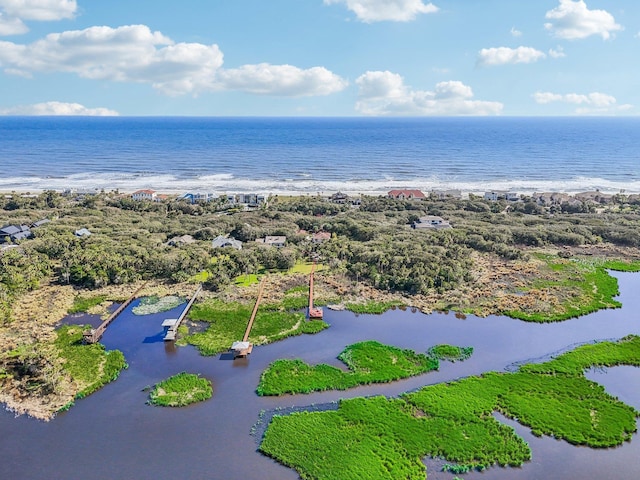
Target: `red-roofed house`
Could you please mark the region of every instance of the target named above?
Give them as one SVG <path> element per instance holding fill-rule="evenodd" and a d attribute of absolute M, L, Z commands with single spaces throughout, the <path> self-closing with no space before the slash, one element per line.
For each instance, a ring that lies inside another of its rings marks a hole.
<path fill-rule="evenodd" d="M 132 195 L 132 199 L 135 200 L 141 200 L 154 201 L 157 199 L 157 195 L 156 191 L 147 189 L 143 190 L 139 190 L 133 193 Z"/>
<path fill-rule="evenodd" d="M 422 191 L 413 189 L 409 190 L 405 189 L 403 190 L 393 190 L 388 192 L 388 197 L 396 199 L 406 200 L 407 199 L 425 199 L 426 197 Z"/>

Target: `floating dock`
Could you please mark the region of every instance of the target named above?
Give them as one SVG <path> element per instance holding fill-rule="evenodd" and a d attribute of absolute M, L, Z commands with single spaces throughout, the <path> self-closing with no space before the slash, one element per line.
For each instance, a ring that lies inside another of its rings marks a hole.
<path fill-rule="evenodd" d="M 132 301 L 136 299 L 138 294 L 147 284 L 146 282 L 134 292 L 131 297 L 118 307 L 116 311 L 111 314 L 107 319 L 100 324 L 97 328 L 88 330 L 83 332 L 83 338 L 85 343 L 91 344 L 96 343 L 101 339 L 109 324 L 113 322 L 122 311 L 131 304 Z"/>
<path fill-rule="evenodd" d="M 162 326 L 165 330 L 164 341 L 174 341 L 177 335 L 177 331 L 181 323 L 186 316 L 194 302 L 196 298 L 202 289 L 202 285 L 199 285 L 195 292 L 183 310 L 180 316 L 176 319 L 165 319 L 162 324 Z"/>
<path fill-rule="evenodd" d="M 265 275 L 261 281 L 259 286 L 257 298 L 250 318 L 243 338 L 241 341 L 236 341 L 231 345 L 230 351 L 233 355 L 234 359 L 240 357 L 245 357 L 251 354 L 253 346 L 248 340 L 262 296 L 266 279 Z"/>

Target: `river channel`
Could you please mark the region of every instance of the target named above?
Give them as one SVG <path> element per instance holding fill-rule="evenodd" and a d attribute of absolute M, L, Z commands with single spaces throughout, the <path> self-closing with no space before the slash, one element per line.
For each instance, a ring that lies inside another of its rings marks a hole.
<path fill-rule="evenodd" d="M 161 320 L 174 316 L 174 312 L 142 316 L 132 315 L 134 303 L 107 329 L 102 341 L 107 348 L 122 350 L 130 366 L 118 379 L 47 423 L 24 416 L 16 417 L 5 409 L 0 411 L 0 479 L 14 480 L 93 479 L 241 479 L 282 480 L 299 478 L 297 473 L 256 452 L 259 439 L 251 433 L 262 411 L 330 402 L 343 398 L 374 395 L 392 396 L 427 385 L 490 371 L 501 371 L 514 362 L 540 358 L 571 345 L 598 339 L 616 339 L 629 334 L 640 334 L 640 274 L 614 273 L 619 280 L 623 308 L 603 311 L 560 323 L 534 324 L 497 316 L 457 318 L 453 313 L 426 315 L 408 310 L 394 310 L 381 315 L 363 315 L 325 310 L 325 319 L 332 327 L 314 336 L 306 335 L 255 348 L 249 359 L 231 360 L 224 356 L 202 357 L 191 347 L 177 347 L 162 341 Z M 271 398 L 258 397 L 255 392 L 261 372 L 276 358 L 300 358 L 309 363 L 341 364 L 335 357 L 349 344 L 369 339 L 422 352 L 439 342 L 474 347 L 474 355 L 466 362 L 442 363 L 439 371 L 390 384 L 362 387 L 344 392 L 332 392 Z M 636 478 L 640 470 L 640 439 L 636 436 L 619 448 L 591 450 L 547 437 L 537 438 L 515 422 L 497 417 L 511 425 L 531 444 L 533 459 L 521 468 L 493 468 L 460 476 L 466 479 L 495 480 Z M 181 371 L 201 374 L 213 382 L 214 393 L 210 401 L 180 409 L 147 406 L 144 388 Z M 640 368 L 618 367 L 588 372 L 588 378 L 604 384 L 608 391 L 640 410 Z M 429 479 L 451 479 L 455 475 L 429 470 Z"/>

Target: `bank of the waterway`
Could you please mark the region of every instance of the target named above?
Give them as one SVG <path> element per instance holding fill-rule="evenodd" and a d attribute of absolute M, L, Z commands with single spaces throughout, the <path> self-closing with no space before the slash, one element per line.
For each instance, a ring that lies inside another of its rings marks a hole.
<path fill-rule="evenodd" d="M 461 320 L 452 313 L 427 315 L 396 310 L 380 316 L 327 311 L 324 318 L 332 327 L 314 336 L 293 337 L 271 345 L 256 347 L 250 358 L 234 361 L 219 357 L 202 357 L 191 347 L 176 348 L 162 341 L 161 321 L 175 312 L 144 316 L 133 316 L 130 307 L 110 326 L 102 340 L 107 348 L 122 350 L 130 366 L 119 378 L 48 423 L 0 411 L 0 477 L 15 480 L 146 478 L 163 479 L 204 479 L 231 478 L 292 480 L 299 477 L 295 472 L 258 453 L 255 439 L 250 433 L 262 410 L 325 403 L 341 398 L 379 394 L 391 396 L 426 385 L 503 368 L 512 362 L 540 357 L 575 343 L 640 333 L 640 299 L 635 294 L 640 288 L 640 274 L 615 273 L 620 282 L 622 309 L 602 311 L 565 322 L 540 325 L 501 317 L 478 318 L 473 315 Z M 474 346 L 474 354 L 467 362 L 444 363 L 439 371 L 389 384 L 373 385 L 340 392 L 320 392 L 308 395 L 276 397 L 259 397 L 254 393 L 262 371 L 274 360 L 280 358 L 299 358 L 310 364 L 325 363 L 340 366 L 336 357 L 346 345 L 369 339 L 419 352 L 439 343 Z M 470 479 L 609 478 L 613 470 L 618 478 L 632 478 L 640 469 L 640 444 L 636 434 L 632 441 L 616 449 L 596 450 L 577 447 L 548 438 L 531 438 L 533 460 L 520 469 L 497 469 L 463 476 Z M 143 389 L 181 371 L 198 373 L 213 382 L 214 394 L 210 400 L 182 409 L 158 409 L 146 405 L 147 393 Z M 618 369 L 610 371 L 621 372 L 620 384 L 638 382 L 637 369 Z M 453 475 L 430 472 L 430 479 L 451 479 Z M 517 427 L 517 431 L 529 442 L 528 429 Z M 632 400 L 621 398 L 626 402 L 638 407 Z"/>

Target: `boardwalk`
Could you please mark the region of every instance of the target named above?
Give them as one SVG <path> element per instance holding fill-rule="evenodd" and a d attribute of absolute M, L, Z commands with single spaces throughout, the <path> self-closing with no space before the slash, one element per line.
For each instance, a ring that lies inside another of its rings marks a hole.
<path fill-rule="evenodd" d="M 102 337 L 108 325 L 114 321 L 120 313 L 136 299 L 138 294 L 147 284 L 146 282 L 134 292 L 131 297 L 127 300 L 101 324 L 95 329 L 88 330 L 82 333 L 85 343 L 97 343 Z"/>
<path fill-rule="evenodd" d="M 313 301 L 314 291 L 314 272 L 316 264 L 314 261 L 311 271 L 309 283 L 309 302 L 308 313 L 309 319 L 323 319 L 323 309 L 319 307 L 314 307 Z"/>
<path fill-rule="evenodd" d="M 164 341 L 172 341 L 176 339 L 177 331 L 181 323 L 189 311 L 195 300 L 198 295 L 202 289 L 202 285 L 199 285 L 192 297 L 182 312 L 180 316 L 176 319 L 167 319 L 163 321 L 162 326 L 166 329 L 165 332 Z"/>
<path fill-rule="evenodd" d="M 248 340 L 262 297 L 266 279 L 265 275 L 261 281 L 259 286 L 257 298 L 242 341 L 237 341 L 233 343 L 230 350 L 233 352 L 234 358 L 241 357 L 245 357 L 251 353 L 253 345 Z"/>

